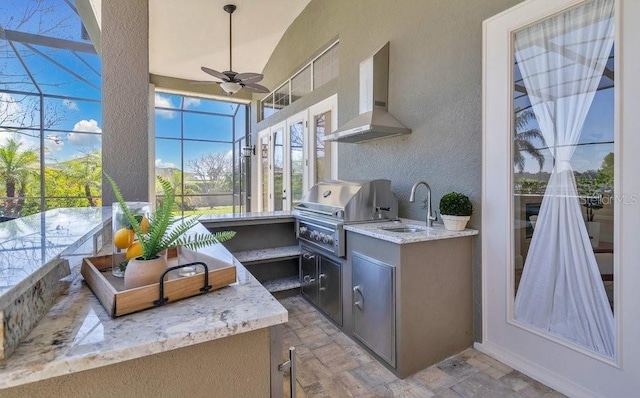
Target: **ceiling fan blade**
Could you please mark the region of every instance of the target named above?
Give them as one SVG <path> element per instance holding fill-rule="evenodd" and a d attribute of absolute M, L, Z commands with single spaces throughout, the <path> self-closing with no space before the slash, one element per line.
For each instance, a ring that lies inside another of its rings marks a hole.
<path fill-rule="evenodd" d="M 201 69 L 204 72 L 210 75 L 222 80 L 227 81 L 229 80 L 228 76 L 223 73 L 217 71 L 203 66 Z"/>
<path fill-rule="evenodd" d="M 264 86 L 257 84 L 252 84 L 254 83 L 245 84 L 244 82 L 240 84 L 248 90 L 251 91 L 259 93 L 269 93 L 270 91 L 269 89 Z"/>
<path fill-rule="evenodd" d="M 235 76 L 235 79 L 238 80 L 242 81 L 244 83 L 256 83 L 262 80 L 264 76 L 262 75 L 264 74 L 254 73 L 240 73 Z"/>
<path fill-rule="evenodd" d="M 201 84 L 205 85 L 210 84 L 221 84 L 221 82 L 211 81 L 190 81 L 189 84 Z"/>

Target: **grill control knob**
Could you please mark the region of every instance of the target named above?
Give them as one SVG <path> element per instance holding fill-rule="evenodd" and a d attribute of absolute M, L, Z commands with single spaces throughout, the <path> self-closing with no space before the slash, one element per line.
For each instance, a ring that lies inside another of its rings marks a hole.
<path fill-rule="evenodd" d="M 317 232 L 315 240 L 316 239 L 318 241 L 322 241 L 325 235 L 322 233 L 318 233 Z"/>
<path fill-rule="evenodd" d="M 326 235 L 324 241 L 323 239 L 324 243 L 325 243 L 329 245 L 333 245 L 334 241 L 333 242 L 333 237 L 328 235 Z"/>
<path fill-rule="evenodd" d="M 311 231 L 310 235 L 310 239 L 314 240 L 317 239 L 318 235 L 318 232 L 316 231 Z"/>
<path fill-rule="evenodd" d="M 306 234 L 307 230 L 308 231 L 307 227 L 303 226 L 300 226 L 299 229 L 299 234 L 302 235 Z"/>

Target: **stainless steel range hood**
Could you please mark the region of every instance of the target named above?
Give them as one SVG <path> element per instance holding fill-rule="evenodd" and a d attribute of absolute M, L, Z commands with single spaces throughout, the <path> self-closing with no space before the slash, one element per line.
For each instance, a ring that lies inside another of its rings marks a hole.
<path fill-rule="evenodd" d="M 335 132 L 324 137 L 324 141 L 330 141 L 355 143 L 411 133 L 411 129 L 407 128 L 390 114 L 388 112 L 389 55 L 389 44 L 388 42 L 371 57 L 360 64 L 360 114 L 350 121 L 346 123 Z"/>

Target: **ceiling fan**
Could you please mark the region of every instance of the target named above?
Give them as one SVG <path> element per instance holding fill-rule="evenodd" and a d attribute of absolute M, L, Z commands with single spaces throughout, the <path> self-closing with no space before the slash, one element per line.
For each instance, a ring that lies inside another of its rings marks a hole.
<path fill-rule="evenodd" d="M 228 4 L 223 7 L 223 10 L 229 14 L 229 70 L 222 73 L 204 66 L 200 67 L 202 71 L 222 81 L 218 82 L 207 81 L 193 82 L 197 84 L 219 84 L 222 89 L 229 95 L 237 93 L 240 89 L 244 88 L 250 91 L 260 93 L 269 93 L 269 89 L 256 83 L 263 79 L 263 74 L 255 73 L 238 73 L 232 70 L 232 13 L 237 9 L 236 5 Z"/>

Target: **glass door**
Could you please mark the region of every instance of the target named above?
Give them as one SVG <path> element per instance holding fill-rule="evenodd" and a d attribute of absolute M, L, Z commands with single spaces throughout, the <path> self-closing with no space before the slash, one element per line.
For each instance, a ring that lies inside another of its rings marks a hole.
<path fill-rule="evenodd" d="M 272 211 L 281 211 L 284 209 L 288 209 L 287 188 L 285 184 L 285 177 L 287 174 L 288 165 L 285 161 L 285 123 L 283 122 L 271 128 L 271 140 L 273 144 L 271 149 L 272 153 L 272 171 L 271 176 L 273 183 L 273 204 Z"/>
<path fill-rule="evenodd" d="M 290 208 L 298 204 L 302 197 L 309 190 L 309 184 L 305 176 L 308 163 L 304 155 L 307 144 L 307 121 L 306 112 L 303 112 L 287 120 L 288 136 L 288 165 L 289 169 L 288 178 L 288 186 Z"/>
<path fill-rule="evenodd" d="M 258 140 L 259 144 L 258 153 L 259 160 L 258 161 L 259 168 L 258 175 L 258 188 L 259 192 L 258 211 L 270 211 L 270 185 L 270 174 L 271 164 L 270 166 L 271 159 L 270 155 L 271 151 L 270 146 L 270 129 L 262 130 L 258 135 Z"/>
<path fill-rule="evenodd" d="M 627 338 L 629 332 L 637 336 L 640 317 L 634 309 L 640 298 L 636 285 L 640 275 L 635 266 L 640 252 L 636 238 L 640 232 L 637 170 L 640 165 L 637 111 L 640 80 L 635 73 L 622 74 L 620 70 L 639 70 L 640 56 L 627 50 L 638 36 L 639 24 L 630 22 L 640 17 L 640 3 L 615 0 L 534 0 L 523 3 L 484 22 L 483 70 L 484 74 L 482 244 L 483 334 L 478 348 L 570 396 L 627 396 L 637 389 L 640 363 L 633 362 L 628 354 L 640 349 L 637 337 Z"/>
<path fill-rule="evenodd" d="M 309 157 L 311 164 L 309 177 L 311 184 L 326 180 L 337 179 L 337 144 L 334 142 L 324 142 L 324 137 L 332 133 L 337 128 L 337 97 L 333 96 L 309 108 L 310 140 L 309 150 L 310 152 Z"/>

